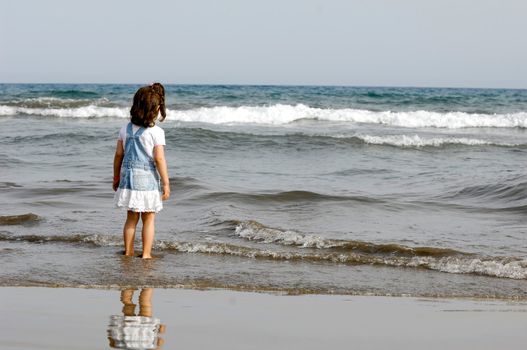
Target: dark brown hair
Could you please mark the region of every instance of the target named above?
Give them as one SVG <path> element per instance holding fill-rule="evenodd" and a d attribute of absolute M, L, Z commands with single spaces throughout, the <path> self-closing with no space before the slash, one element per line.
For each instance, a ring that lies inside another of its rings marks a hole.
<path fill-rule="evenodd" d="M 165 90 L 162 84 L 158 83 L 154 83 L 150 85 L 142 87 L 135 93 L 133 100 L 133 104 L 130 111 L 131 117 L 131 122 L 136 125 L 146 127 L 151 127 L 155 125 L 155 121 L 160 111 L 161 115 L 160 122 L 166 118 L 165 97 Z"/>

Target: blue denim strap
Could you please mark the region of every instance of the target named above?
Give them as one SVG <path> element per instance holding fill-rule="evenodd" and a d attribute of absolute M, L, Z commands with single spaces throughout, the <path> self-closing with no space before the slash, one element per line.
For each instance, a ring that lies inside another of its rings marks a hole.
<path fill-rule="evenodd" d="M 135 163 L 143 163 L 150 166 L 153 164 L 152 160 L 144 148 L 140 140 L 140 137 L 147 128 L 140 127 L 134 135 L 133 131 L 133 127 L 131 121 L 127 127 L 127 134 L 125 148 L 125 156 L 124 163 L 134 162 Z"/>

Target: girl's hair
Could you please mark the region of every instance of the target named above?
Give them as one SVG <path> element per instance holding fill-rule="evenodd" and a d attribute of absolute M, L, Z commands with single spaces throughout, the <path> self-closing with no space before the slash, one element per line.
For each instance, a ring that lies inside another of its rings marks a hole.
<path fill-rule="evenodd" d="M 159 112 L 161 113 L 160 121 L 162 121 L 166 118 L 165 97 L 165 90 L 162 84 L 158 83 L 154 83 L 150 85 L 142 87 L 135 93 L 133 100 L 133 104 L 130 111 L 131 117 L 131 122 L 136 125 L 146 127 L 153 127 Z"/>

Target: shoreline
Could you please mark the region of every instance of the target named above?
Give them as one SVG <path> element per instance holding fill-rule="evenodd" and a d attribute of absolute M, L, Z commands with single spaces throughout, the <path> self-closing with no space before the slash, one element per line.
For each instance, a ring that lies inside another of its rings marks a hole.
<path fill-rule="evenodd" d="M 47 285 L 43 283 L 33 283 L 35 284 L 17 285 L 0 285 L 0 289 L 19 288 L 33 288 L 85 290 L 106 291 L 120 291 L 126 289 L 136 289 L 149 288 L 157 290 L 185 290 L 192 291 L 215 292 L 251 293 L 258 294 L 279 296 L 302 297 L 300 296 L 343 297 L 389 298 L 413 299 L 448 300 L 484 302 L 498 302 L 527 303 L 527 296 L 478 296 L 456 295 L 434 295 L 432 294 L 414 295 L 406 293 L 396 294 L 367 293 L 355 292 L 345 293 L 339 292 L 331 293 L 320 291 L 311 291 L 299 292 L 297 288 L 293 290 L 281 289 L 255 288 L 248 286 L 228 286 L 230 287 L 193 284 L 177 284 L 168 286 L 142 285 L 113 285 L 109 286 L 99 285 L 67 285 L 61 284 L 51 285 Z"/>
<path fill-rule="evenodd" d="M 430 349 L 496 349 L 506 345 L 510 348 L 521 348 L 527 340 L 524 325 L 527 318 L 527 303 L 491 300 L 436 299 L 407 297 L 320 295 L 300 295 L 296 296 L 222 290 L 164 289 L 137 288 L 123 291 L 76 288 L 0 287 L 0 310 L 3 315 L 0 328 L 0 347 L 14 349 L 92 349 L 110 345 L 109 338 L 118 333 L 110 320 L 123 319 L 127 307 L 153 317 L 161 325 L 160 332 L 147 339 L 162 338 L 163 349 L 212 347 L 222 349 L 312 349 L 346 347 L 365 349 L 413 349 L 425 342 Z M 132 303 L 124 304 L 127 293 L 133 294 Z M 110 329 L 114 332 L 106 339 Z M 147 301 L 143 296 L 149 292 Z"/>

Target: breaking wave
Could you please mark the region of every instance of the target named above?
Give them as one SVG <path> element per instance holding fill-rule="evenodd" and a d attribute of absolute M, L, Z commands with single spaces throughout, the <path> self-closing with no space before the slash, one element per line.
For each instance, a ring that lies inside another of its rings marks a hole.
<path fill-rule="evenodd" d="M 75 108 L 93 105 L 98 106 L 108 104 L 109 100 L 106 98 L 102 98 L 94 99 L 85 97 L 93 97 L 91 96 L 86 96 L 83 98 L 70 98 L 48 97 L 40 97 L 21 99 L 17 99 L 7 102 L 5 106 L 15 107 L 37 109 L 46 109 Z"/>
<path fill-rule="evenodd" d="M 448 273 L 480 275 L 513 279 L 527 279 L 527 260 L 513 257 L 486 257 L 444 248 L 424 247 L 411 247 L 394 244 L 377 244 L 357 241 L 329 240 L 313 235 L 307 235 L 292 231 L 284 231 L 264 227 L 256 222 L 239 222 L 235 229 L 235 235 L 245 239 L 265 244 L 262 249 L 236 244 L 220 242 L 183 242 L 168 240 L 157 240 L 154 248 L 159 251 L 195 254 L 212 254 L 254 259 L 268 259 L 276 261 L 293 261 L 311 263 L 331 263 L 353 265 L 369 265 L 408 268 L 420 268 Z M 13 235 L 0 233 L 0 241 L 21 241 L 39 244 L 50 243 L 85 244 L 97 247 L 119 247 L 123 244 L 119 237 L 103 235 L 71 235 L 67 236 Z M 276 249 L 270 243 L 286 246 L 292 246 L 288 250 Z"/>
<path fill-rule="evenodd" d="M 185 127 L 179 129 L 180 132 L 204 140 L 208 139 L 212 142 L 224 141 L 228 142 L 226 147 L 232 147 L 232 144 L 238 144 L 243 145 L 249 142 L 253 144 L 262 144 L 266 146 L 290 146 L 292 143 L 297 144 L 303 144 L 301 143 L 332 146 L 338 143 L 343 143 L 355 145 L 377 145 L 390 146 L 404 148 L 418 148 L 425 147 L 440 148 L 450 146 L 463 146 L 470 147 L 477 146 L 514 147 L 525 148 L 527 143 L 521 143 L 500 142 L 488 140 L 466 137 L 438 136 L 425 136 L 416 134 L 380 135 L 372 135 L 356 133 L 345 134 L 339 133 L 335 134 L 329 133 L 307 133 L 309 132 L 289 133 L 259 134 L 238 132 L 211 130 L 200 128 L 191 128 Z M 169 141 L 176 142 L 180 135 L 168 135 Z M 287 143 L 282 141 L 287 139 Z"/>
<path fill-rule="evenodd" d="M 267 244 L 272 243 L 289 246 L 296 246 L 306 248 L 329 249 L 343 251 L 351 251 L 369 254 L 380 254 L 404 256 L 439 256 L 472 255 L 451 249 L 428 247 L 411 247 L 395 244 L 377 244 L 359 241 L 321 238 L 323 237 L 315 235 L 301 233 L 291 230 L 283 230 L 267 227 L 255 221 L 250 220 L 239 222 L 235 221 L 231 222 L 236 225 L 234 230 L 236 235 L 242 238 Z"/>
<path fill-rule="evenodd" d="M 353 123 L 381 124 L 412 128 L 422 128 L 426 127 L 455 129 L 462 128 L 527 128 L 527 112 L 522 112 L 503 114 L 489 114 L 458 112 L 435 112 L 423 110 L 403 112 L 381 111 L 375 111 L 347 108 L 338 109 L 310 107 L 302 104 L 292 105 L 276 104 L 268 106 L 249 106 L 229 107 L 225 106 L 205 107 L 186 110 L 167 110 L 167 120 L 186 122 L 195 122 L 215 124 L 231 124 L 235 123 L 246 124 L 282 125 L 304 120 Z M 129 118 L 129 107 L 107 107 L 91 104 L 86 106 L 63 108 L 50 107 L 52 108 L 0 105 L 0 116 L 33 115 L 31 116 L 84 118 L 112 117 L 121 118 Z"/>
<path fill-rule="evenodd" d="M 51 235 L 47 236 L 41 235 L 13 235 L 2 233 L 0 233 L 0 241 L 7 241 L 16 242 L 20 241 L 34 243 L 60 243 L 87 244 L 101 247 L 108 246 L 117 246 L 122 245 L 122 240 L 112 236 L 93 234 L 90 235 L 86 234 L 62 235 Z"/>
<path fill-rule="evenodd" d="M 527 279 L 527 260 L 513 257 L 481 257 L 474 254 L 446 248 L 426 247 L 412 247 L 395 244 L 376 244 L 367 242 L 331 239 L 326 239 L 316 235 L 310 235 L 288 230 L 281 230 L 267 227 L 254 221 L 246 221 L 237 223 L 235 230 L 235 234 L 242 238 L 267 244 L 271 243 L 289 246 L 296 246 L 304 248 L 315 248 L 330 251 L 323 254 L 318 253 L 314 254 L 318 259 L 342 263 L 383 265 L 401 267 L 417 267 L 449 273 L 468 273 L 516 279 Z"/>
<path fill-rule="evenodd" d="M 512 147 L 523 146 L 519 144 L 497 143 L 479 139 L 448 137 L 439 137 L 425 138 L 418 135 L 392 135 L 382 136 L 358 135 L 356 137 L 367 144 L 382 145 L 389 145 L 389 146 L 414 148 L 425 147 L 441 147 L 449 145 L 478 146 L 489 146 Z"/>
<path fill-rule="evenodd" d="M 0 105 L 0 116 L 9 116 L 26 115 L 31 116 L 54 117 L 77 118 L 95 118 L 106 117 L 129 118 L 129 108 L 105 107 L 94 105 L 72 108 L 35 108 L 11 106 Z"/>
<path fill-rule="evenodd" d="M 445 113 L 425 111 L 398 112 L 384 111 L 372 111 L 356 109 L 329 109 L 315 108 L 300 104 L 294 106 L 277 104 L 272 106 L 262 107 L 254 106 L 202 108 L 184 111 L 170 111 L 169 118 L 179 121 L 213 123 L 213 124 L 234 123 L 273 124 L 275 125 L 286 124 L 301 120 L 311 120 L 339 122 L 382 124 L 404 127 L 418 128 L 423 127 L 450 128 L 467 128 L 486 127 L 509 128 L 525 128 L 527 124 L 527 113 L 523 112 L 510 114 L 473 114 L 462 112 L 451 112 Z"/>

